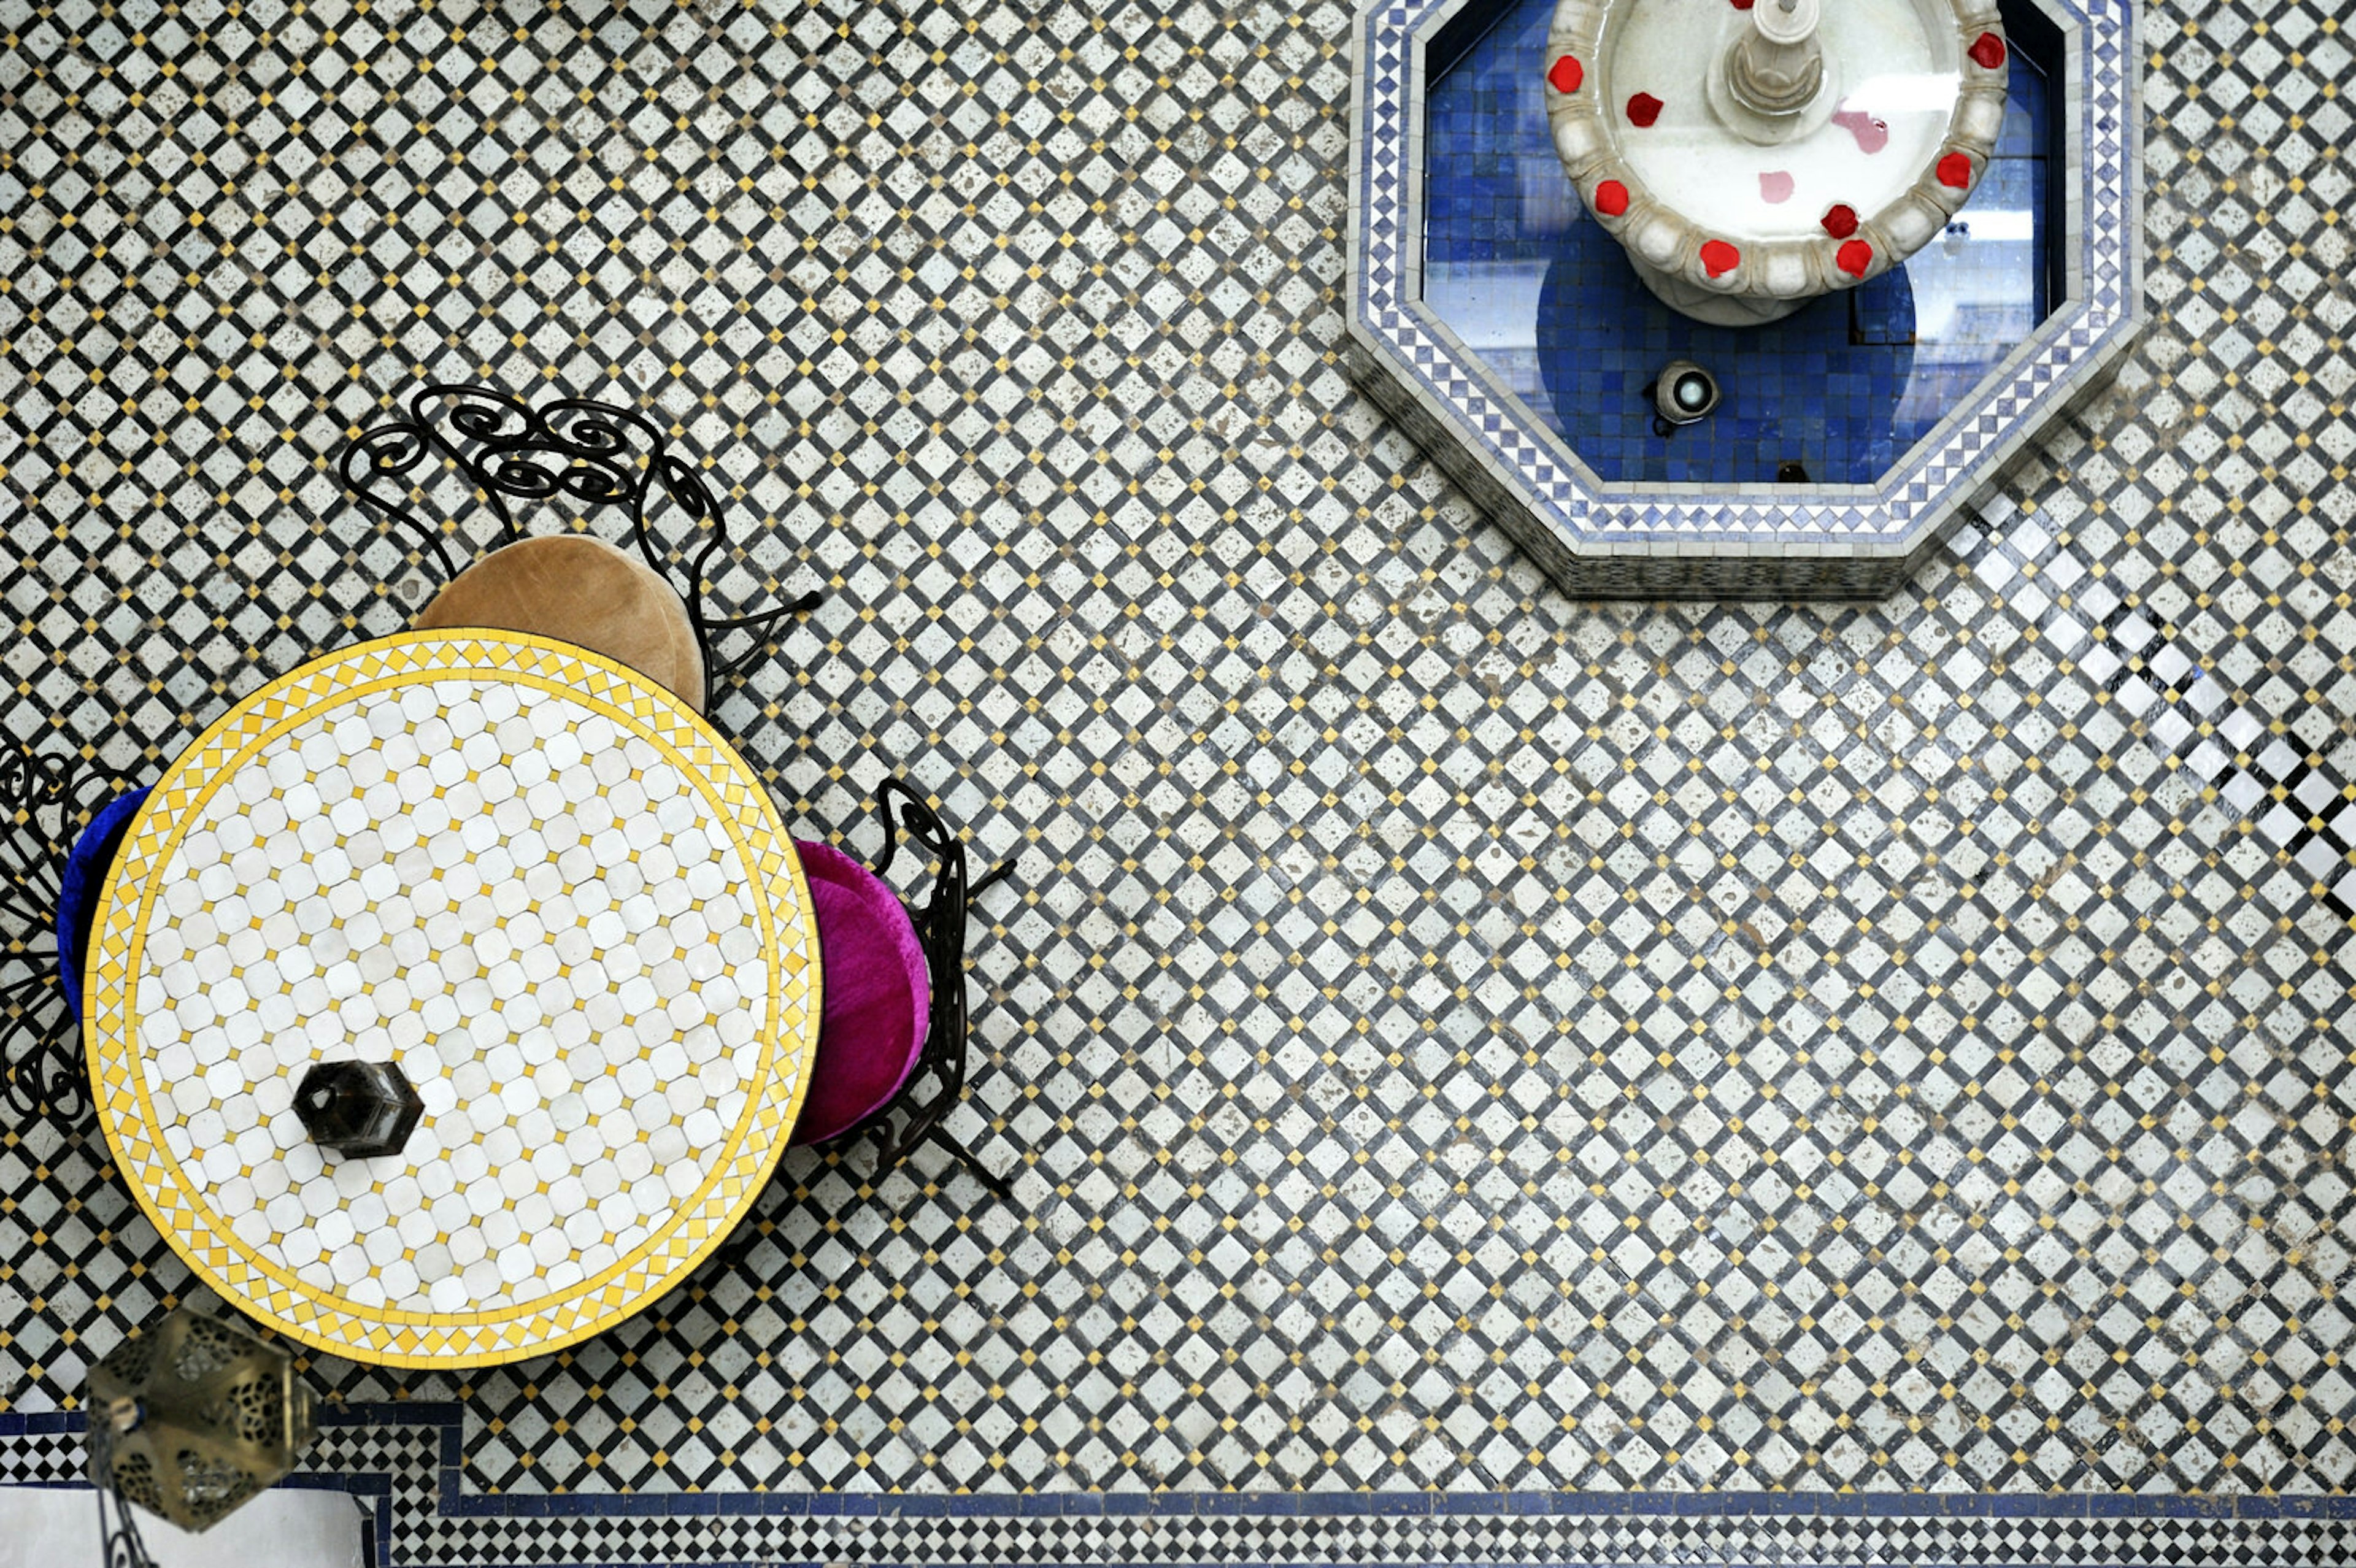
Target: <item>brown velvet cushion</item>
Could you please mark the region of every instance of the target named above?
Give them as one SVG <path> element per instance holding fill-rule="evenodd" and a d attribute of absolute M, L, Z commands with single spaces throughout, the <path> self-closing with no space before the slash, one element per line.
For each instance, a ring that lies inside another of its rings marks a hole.
<path fill-rule="evenodd" d="M 420 630 L 470 627 L 501 629 L 543 635 L 577 645 L 627 666 L 666 688 L 700 713 L 704 706 L 704 671 L 692 624 L 678 594 L 664 579 L 641 560 L 592 535 L 570 534 L 531 538 L 499 549 L 461 572 L 430 603 L 414 623 Z"/>

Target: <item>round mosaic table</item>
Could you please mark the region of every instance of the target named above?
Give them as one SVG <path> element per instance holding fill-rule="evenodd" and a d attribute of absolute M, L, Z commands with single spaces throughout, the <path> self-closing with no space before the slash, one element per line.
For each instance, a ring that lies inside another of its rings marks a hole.
<path fill-rule="evenodd" d="M 311 1347 L 373 1363 L 475 1366 L 547 1352 L 613 1326 L 675 1285 L 742 1219 L 781 1154 L 808 1086 L 821 1003 L 814 910 L 793 846 L 759 780 L 695 713 L 640 676 L 569 645 L 507 633 L 399 635 L 316 660 L 241 700 L 169 767 L 126 835 L 91 930 L 84 1007 L 86 1049 L 98 1117 L 139 1202 L 177 1252 L 223 1296 Z M 292 1100 L 310 1062 L 349 1059 L 397 1061 L 424 1103 L 423 1115 L 402 1155 L 345 1160 L 309 1142 Z"/>

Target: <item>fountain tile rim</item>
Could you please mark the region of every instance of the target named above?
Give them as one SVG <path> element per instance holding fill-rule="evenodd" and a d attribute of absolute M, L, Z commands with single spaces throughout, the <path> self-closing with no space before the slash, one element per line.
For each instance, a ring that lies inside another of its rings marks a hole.
<path fill-rule="evenodd" d="M 2099 382 L 2144 324 L 2142 233 L 2134 224 L 2140 145 L 2140 59 L 2134 50 L 2134 10 L 2125 0 L 2029 0 L 2062 32 L 2066 60 L 2060 85 L 2069 181 L 2066 295 L 2008 362 L 1871 487 L 1814 485 L 1768 496 L 1755 487 L 1601 483 L 1525 402 L 1494 388 L 1419 301 L 1422 109 L 1427 46 L 1435 31 L 1474 0 L 1389 0 L 1363 6 L 1354 23 L 1345 281 L 1350 368 L 1387 410 L 1412 420 L 1419 439 L 1446 441 L 1479 471 L 1481 498 L 1553 571 L 1581 559 L 1674 555 L 1905 557 L 1945 532 L 2034 434 Z M 1995 432 L 1978 431 L 1979 417 L 2004 402 L 2011 407 Z"/>

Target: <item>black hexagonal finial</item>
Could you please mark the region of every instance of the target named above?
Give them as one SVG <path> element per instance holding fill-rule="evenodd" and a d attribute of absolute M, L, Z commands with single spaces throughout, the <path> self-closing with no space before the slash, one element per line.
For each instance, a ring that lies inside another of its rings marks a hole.
<path fill-rule="evenodd" d="M 422 1115 L 423 1102 L 397 1064 L 353 1061 L 315 1063 L 307 1070 L 296 1091 L 294 1108 L 314 1142 L 352 1159 L 400 1155 Z"/>

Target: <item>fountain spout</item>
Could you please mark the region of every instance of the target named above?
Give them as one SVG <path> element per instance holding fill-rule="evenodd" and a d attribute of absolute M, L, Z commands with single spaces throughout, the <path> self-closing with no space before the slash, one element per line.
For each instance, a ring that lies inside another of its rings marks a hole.
<path fill-rule="evenodd" d="M 1817 36 L 1821 0 L 1777 0 L 1751 10 L 1752 26 L 1740 33 L 1728 53 L 1723 76 L 1730 126 L 1750 140 L 1765 144 L 1788 139 L 1810 119 L 1806 112 L 1826 89 L 1826 63 Z"/>

